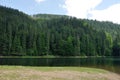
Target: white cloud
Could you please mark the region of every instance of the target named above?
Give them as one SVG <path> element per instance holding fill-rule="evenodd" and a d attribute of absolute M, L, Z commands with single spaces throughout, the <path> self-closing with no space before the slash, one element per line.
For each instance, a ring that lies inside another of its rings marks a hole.
<path fill-rule="evenodd" d="M 109 8 L 102 10 L 95 10 L 95 7 L 99 5 L 103 0 L 65 0 L 65 5 L 62 6 L 67 10 L 67 15 L 74 16 L 78 18 L 85 18 L 94 19 L 102 21 L 111 21 L 115 23 L 119 23 L 120 25 L 120 9 L 119 11 L 120 7 L 120 4 L 111 5 Z M 92 16 L 87 16 L 90 15 Z"/>
<path fill-rule="evenodd" d="M 115 23 L 119 23 L 120 25 L 120 9 L 119 11 L 120 7 L 120 4 L 116 4 L 114 5 L 113 5 L 106 9 L 102 10 L 97 10 L 91 11 L 92 17 L 89 18 L 94 19 L 96 19 L 102 21 L 111 21 Z"/>
<path fill-rule="evenodd" d="M 74 16 L 80 18 L 87 18 L 87 16 L 89 12 L 90 11 L 94 9 L 98 4 L 102 2 L 102 0 L 65 0 L 65 4 L 64 7 L 67 11 L 67 14 L 71 16 Z"/>
<path fill-rule="evenodd" d="M 35 1 L 40 3 L 41 2 L 46 1 L 44 0 L 35 0 Z"/>

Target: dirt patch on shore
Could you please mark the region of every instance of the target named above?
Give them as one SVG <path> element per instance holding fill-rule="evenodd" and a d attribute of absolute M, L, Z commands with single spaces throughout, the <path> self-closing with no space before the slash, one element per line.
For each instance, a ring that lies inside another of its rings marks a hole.
<path fill-rule="evenodd" d="M 0 70 L 0 80 L 120 80 L 120 75 L 110 72 L 104 73 L 91 73 L 87 72 L 73 71 L 67 70 L 59 71 L 55 70 L 57 71 L 44 71 L 36 70 L 30 69 L 32 70 L 28 69 L 19 69 L 17 70 Z"/>

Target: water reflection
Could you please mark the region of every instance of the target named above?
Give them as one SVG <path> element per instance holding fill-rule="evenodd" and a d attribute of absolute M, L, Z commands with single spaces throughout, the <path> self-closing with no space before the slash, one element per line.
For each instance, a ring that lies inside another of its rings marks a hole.
<path fill-rule="evenodd" d="M 120 60 L 119 56 L 118 58 L 112 58 L 108 57 L 110 58 L 0 58 L 0 65 L 14 65 L 29 66 L 63 66 L 61 67 L 66 66 L 74 66 L 89 67 L 100 68 L 115 72 L 120 74 L 120 68 L 119 70 L 120 64 Z"/>

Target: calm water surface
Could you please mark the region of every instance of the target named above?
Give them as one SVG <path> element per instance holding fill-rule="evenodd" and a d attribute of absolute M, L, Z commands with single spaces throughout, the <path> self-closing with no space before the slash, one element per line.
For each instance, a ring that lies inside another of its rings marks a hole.
<path fill-rule="evenodd" d="M 13 65 L 28 66 L 52 66 L 50 67 L 57 66 L 63 67 L 65 66 L 70 67 L 68 66 L 72 67 L 70 66 L 77 67 L 84 67 L 99 68 L 104 69 L 120 74 L 120 57 L 114 57 L 116 58 L 110 57 L 106 58 L 0 58 L 0 65 Z"/>

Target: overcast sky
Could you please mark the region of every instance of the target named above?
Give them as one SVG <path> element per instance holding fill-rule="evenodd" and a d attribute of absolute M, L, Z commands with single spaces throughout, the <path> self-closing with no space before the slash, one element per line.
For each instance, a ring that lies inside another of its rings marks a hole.
<path fill-rule="evenodd" d="M 1 5 L 17 9 L 30 15 L 35 14 L 41 13 L 52 14 L 58 14 L 74 16 L 75 17 L 85 19 L 95 19 L 101 21 L 111 21 L 115 23 L 119 23 L 120 25 L 120 0 L 0 0 L 0 5 Z"/>

